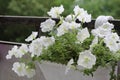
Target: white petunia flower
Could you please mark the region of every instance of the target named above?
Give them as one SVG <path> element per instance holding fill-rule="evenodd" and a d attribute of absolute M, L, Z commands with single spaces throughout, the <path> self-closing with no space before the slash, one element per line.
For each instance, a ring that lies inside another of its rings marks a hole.
<path fill-rule="evenodd" d="M 38 34 L 38 32 L 32 32 L 32 34 L 27 38 L 24 40 L 27 42 L 34 40 L 37 36 Z"/>
<path fill-rule="evenodd" d="M 70 59 L 68 63 L 67 64 L 65 72 L 65 74 L 67 74 L 71 67 L 74 62 L 73 59 Z"/>
<path fill-rule="evenodd" d="M 116 33 L 112 33 L 109 35 L 107 35 L 108 38 L 113 40 L 117 42 L 118 40 L 119 42 L 120 38 L 118 34 Z"/>
<path fill-rule="evenodd" d="M 11 59 L 13 55 L 17 54 L 18 48 L 18 46 L 14 46 L 10 51 L 9 49 L 7 56 L 6 54 L 6 59 Z"/>
<path fill-rule="evenodd" d="M 75 16 L 82 15 L 80 14 L 84 13 L 84 9 L 79 7 L 78 4 L 76 7 L 75 5 L 74 11 L 73 9 Z"/>
<path fill-rule="evenodd" d="M 97 28 L 103 25 L 103 24 L 108 22 L 108 20 L 113 20 L 115 19 L 111 16 L 106 16 L 100 15 L 102 16 L 98 16 L 95 22 L 95 28 Z"/>
<path fill-rule="evenodd" d="M 51 37 L 42 36 L 40 37 L 41 43 L 47 50 L 47 47 L 55 43 L 55 38 L 53 36 Z"/>
<path fill-rule="evenodd" d="M 32 78 L 35 74 L 35 69 L 31 69 L 27 67 L 29 66 L 26 66 L 26 70 L 25 74 L 28 78 Z"/>
<path fill-rule="evenodd" d="M 60 17 L 60 13 L 61 15 L 64 11 L 64 8 L 62 4 L 60 7 L 52 7 L 50 11 L 49 10 L 48 15 L 52 17 L 53 18 L 59 18 Z"/>
<path fill-rule="evenodd" d="M 111 31 L 108 30 L 100 27 L 96 29 L 94 29 L 90 32 L 95 36 L 97 36 L 101 38 L 104 38 L 106 35 L 111 34 Z"/>
<path fill-rule="evenodd" d="M 27 53 L 28 51 L 28 46 L 26 44 L 22 44 L 19 48 L 20 51 L 24 53 Z"/>
<path fill-rule="evenodd" d="M 36 38 L 38 39 L 33 40 L 29 47 L 29 51 L 31 52 L 31 57 L 34 57 L 36 54 L 36 56 L 40 56 L 42 53 L 43 46 L 41 42 L 40 38 Z"/>
<path fill-rule="evenodd" d="M 82 23 L 86 22 L 90 22 L 91 20 L 91 14 L 88 14 L 87 11 L 86 11 L 82 8 L 81 8 L 77 5 L 76 7 L 75 5 L 74 11 L 75 15 L 79 21 L 84 22 Z"/>
<path fill-rule="evenodd" d="M 72 22 L 70 23 L 69 24 L 69 28 L 70 30 L 77 29 L 82 25 L 80 23 Z"/>
<path fill-rule="evenodd" d="M 102 23 L 104 24 L 100 26 L 95 29 L 94 28 L 91 32 L 94 36 L 98 36 L 102 38 L 104 38 L 106 35 L 111 34 L 112 30 L 114 27 L 114 25 L 110 23 L 106 22 L 107 23 Z"/>
<path fill-rule="evenodd" d="M 8 56 L 7 54 L 6 59 L 11 59 L 14 54 L 15 58 L 20 58 L 25 54 L 27 53 L 29 49 L 28 48 L 26 44 L 22 44 L 18 49 L 18 46 L 15 46 L 11 49 L 13 50 L 8 51 Z"/>
<path fill-rule="evenodd" d="M 119 35 L 118 37 L 117 33 L 112 33 L 108 35 L 104 38 L 104 42 L 106 45 L 110 50 L 110 51 L 115 52 L 117 52 L 119 49 L 119 44 L 116 42 L 119 41 Z"/>
<path fill-rule="evenodd" d="M 109 31 L 111 31 L 114 27 L 114 25 L 108 22 L 104 23 L 102 24 L 104 25 L 97 27 L 99 28 L 100 27 Z"/>
<path fill-rule="evenodd" d="M 78 58 L 77 64 L 85 68 L 91 69 L 93 66 L 94 64 L 95 66 L 96 61 L 96 57 L 92 54 L 90 50 L 85 50 L 85 51 L 80 53 L 79 56 L 79 60 Z"/>
<path fill-rule="evenodd" d="M 22 44 L 19 48 L 16 54 L 14 54 L 16 58 L 21 58 L 24 54 L 28 53 L 29 50 L 27 45 L 26 44 Z"/>
<path fill-rule="evenodd" d="M 46 21 L 41 23 L 40 27 L 43 33 L 44 32 L 48 32 L 52 30 L 55 25 L 56 22 L 55 21 L 51 19 L 47 19 Z"/>
<path fill-rule="evenodd" d="M 27 68 L 29 67 L 24 64 L 26 63 L 22 63 L 16 62 L 13 64 L 13 66 L 12 70 L 19 76 L 27 76 L 28 78 L 32 78 L 35 74 L 35 70 L 33 69 Z"/>
<path fill-rule="evenodd" d="M 69 22 L 67 22 L 63 21 L 63 22 L 57 29 L 57 36 L 62 36 L 63 35 L 69 31 L 69 24 L 70 26 Z"/>
<path fill-rule="evenodd" d="M 104 41 L 106 45 L 110 50 L 110 51 L 115 52 L 117 52 L 119 50 L 119 46 L 114 40 L 110 40 L 106 38 L 105 37 Z"/>
<path fill-rule="evenodd" d="M 25 76 L 26 71 L 25 66 L 25 64 L 23 63 L 15 62 L 13 65 L 13 66 L 12 70 L 16 73 L 17 73 L 18 76 Z"/>
<path fill-rule="evenodd" d="M 65 21 L 67 22 L 71 22 L 74 21 L 75 15 L 67 15 L 69 16 L 65 17 Z"/>
<path fill-rule="evenodd" d="M 78 16 L 77 19 L 82 22 L 84 23 L 87 22 L 87 23 L 91 21 L 91 14 L 88 14 L 86 10 L 84 13 L 80 13 L 82 14 Z"/>
<path fill-rule="evenodd" d="M 90 35 L 88 29 L 89 28 L 85 28 L 83 29 L 79 32 L 78 32 L 77 36 L 77 40 L 82 43 L 85 39 L 90 37 Z"/>

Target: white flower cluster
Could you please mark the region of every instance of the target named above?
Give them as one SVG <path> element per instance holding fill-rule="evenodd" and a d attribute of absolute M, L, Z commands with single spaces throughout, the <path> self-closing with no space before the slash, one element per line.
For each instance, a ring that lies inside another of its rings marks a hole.
<path fill-rule="evenodd" d="M 31 53 L 31 57 L 34 57 L 36 54 L 36 56 L 40 56 L 42 54 L 42 50 L 45 49 L 46 49 L 51 45 L 55 43 L 55 39 L 56 38 L 52 37 L 41 36 L 41 37 L 34 40 L 32 42 L 29 47 Z"/>
<path fill-rule="evenodd" d="M 77 19 L 83 23 L 86 22 L 90 22 L 91 20 L 91 15 L 87 13 L 84 9 L 79 7 L 80 6 L 75 6 L 74 11 L 73 9 L 74 13 L 75 14 L 71 14 L 65 17 L 65 19 L 63 19 L 60 15 L 64 12 L 64 8 L 62 4 L 60 7 L 55 7 L 51 8 L 51 10 L 47 14 L 53 18 L 60 18 L 61 23 L 57 26 L 56 31 L 56 36 L 60 37 L 61 36 L 73 30 L 79 30 L 79 31 L 76 37 L 77 37 L 77 39 L 78 43 L 82 43 L 86 38 L 90 37 L 90 35 L 87 28 L 81 29 L 81 24 L 76 22 Z M 49 46 L 54 44 L 55 43 L 55 39 L 54 36 L 50 37 L 42 36 L 40 38 L 36 38 L 38 34 L 37 32 L 32 32 L 32 33 L 29 37 L 24 40 L 27 42 L 32 42 L 29 45 L 29 46 L 25 44 L 22 44 L 22 46 L 18 47 L 19 46 L 15 46 L 9 51 L 7 56 L 6 57 L 7 59 L 11 59 L 13 55 L 17 58 L 23 58 L 21 57 L 25 54 L 31 54 L 31 57 L 37 56 L 38 58 L 42 53 L 43 49 L 47 49 Z M 30 78 L 31 77 L 34 75 L 35 75 L 35 73 L 34 69 L 29 69 L 28 66 L 23 63 L 15 62 L 13 65 L 13 66 L 12 70 L 18 74 L 20 76 L 25 76 L 25 75 Z M 78 61 L 78 65 L 80 65 L 87 68 L 91 68 L 93 64 L 94 65 L 96 60 L 94 55 L 90 52 L 83 54 L 85 52 L 81 52 L 79 57 L 81 57 Z M 56 22 L 50 18 L 40 24 L 40 27 L 42 32 L 48 32 L 53 31 L 55 26 L 56 26 Z M 73 63 L 74 63 L 73 59 L 71 59 L 67 66 L 69 68 L 66 70 L 66 74 L 67 73 Z M 80 61 L 83 60 L 82 62 Z M 84 63 L 85 61 L 85 65 Z"/>
<path fill-rule="evenodd" d="M 76 35 L 77 41 L 75 42 L 80 43 L 81 43 L 86 39 L 90 37 L 90 35 L 88 29 L 86 28 L 81 29 L 81 25 L 80 23 L 76 23 L 76 21 L 77 19 L 83 23 L 88 22 L 92 21 L 91 20 L 91 15 L 86 12 L 88 11 L 86 11 L 82 8 L 78 7 L 80 6 L 75 6 L 74 11 L 73 9 L 74 13 L 72 16 L 71 14 L 66 17 L 64 18 L 66 19 L 61 18 L 61 23 L 57 28 L 57 34 L 55 34 L 59 37 L 73 30 L 79 30 L 77 36 Z M 90 50 L 88 50 L 84 52 L 81 52 L 79 57 L 78 64 L 78 65 L 82 66 L 86 68 L 93 68 L 91 67 L 95 64 L 96 60 L 96 57 L 92 54 Z M 52 8 L 50 12 L 48 12 L 51 17 L 54 18 L 58 17 L 64 10 L 62 6 L 58 7 L 56 7 Z M 67 65 L 65 73 L 67 73 L 70 68 L 74 62 L 72 58 L 68 63 L 68 65 Z M 42 26 L 46 26 L 45 25 L 49 25 L 45 27 L 47 29 L 46 27 L 50 28 L 51 27 L 52 29 L 53 27 L 52 27 L 48 24 L 50 23 L 48 23 L 45 22 L 48 21 L 49 19 L 44 22 L 40 24 L 42 24 L 43 25 L 41 26 L 39 27 L 43 28 Z M 55 26 L 53 25 L 52 24 L 53 24 L 53 21 L 51 20 L 50 24 L 51 23 L 52 26 Z M 53 14 L 50 15 L 50 13 L 51 13 Z M 45 23 L 46 23 L 46 24 L 43 24 Z"/>
<path fill-rule="evenodd" d="M 29 46 L 25 44 L 22 44 L 19 48 L 18 46 L 14 46 L 10 51 L 9 49 L 7 56 L 6 54 L 6 59 L 11 59 L 13 55 L 14 56 L 16 57 L 14 58 L 21 58 L 24 56 L 22 55 L 29 54 L 31 53 L 31 57 L 38 56 L 40 56 L 42 53 L 42 49 L 46 49 L 51 45 L 55 43 L 55 41 L 54 37 L 50 37 L 42 36 L 40 38 L 36 38 L 38 33 L 36 32 L 32 32 L 32 34 L 26 39 L 25 39 L 27 42 L 32 41 L 30 45 L 29 43 Z M 12 69 L 16 74 L 17 72 L 18 76 L 27 76 L 29 78 L 33 77 L 35 74 L 35 69 L 28 68 L 30 67 L 24 64 L 26 63 L 22 63 L 16 62 L 13 64 L 13 67 Z"/>
<path fill-rule="evenodd" d="M 28 48 L 26 44 L 22 44 L 21 47 L 18 48 L 18 46 L 15 46 L 11 49 L 13 50 L 8 51 L 8 56 L 7 54 L 6 59 L 11 59 L 13 55 L 14 56 L 17 58 L 22 58 L 23 55 L 27 53 L 28 53 Z"/>
<path fill-rule="evenodd" d="M 99 26 L 96 28 L 92 30 L 92 34 L 97 37 L 102 38 L 103 38 L 104 42 L 106 45 L 110 50 L 111 51 L 115 53 L 116 52 L 119 50 L 120 50 L 120 46 L 119 48 L 120 44 L 120 39 L 119 35 L 115 32 L 112 31 L 112 30 L 114 27 L 114 25 L 108 22 L 107 22 L 105 23 L 104 23 L 100 26 Z M 97 43 L 96 42 L 96 44 L 97 44 Z"/>
<path fill-rule="evenodd" d="M 13 65 L 12 71 L 13 70 L 16 74 L 17 72 L 18 76 L 27 76 L 28 78 L 32 78 L 35 74 L 35 70 L 33 69 L 31 69 L 23 63 L 15 62 Z"/>
<path fill-rule="evenodd" d="M 63 22 L 57 29 L 57 36 L 61 36 L 65 34 L 66 33 L 67 33 L 71 30 L 77 29 L 80 28 L 81 24 L 79 23 L 74 22 L 68 23 L 70 22 L 63 21 Z"/>
<path fill-rule="evenodd" d="M 90 46 L 89 44 L 90 49 L 86 50 L 83 51 L 78 53 L 79 54 L 77 62 L 76 62 L 78 66 L 81 66 L 86 69 L 91 69 L 96 63 L 96 56 L 92 54 L 92 50 L 95 44 L 98 44 L 100 38 L 101 39 L 102 39 L 107 47 L 108 47 L 110 51 L 115 53 L 116 52 L 119 50 L 120 50 L 120 38 L 117 33 L 113 32 L 114 25 L 110 23 L 105 21 L 102 25 L 97 26 L 97 23 L 95 29 L 93 29 L 90 33 L 87 27 L 86 28 L 82 28 L 82 23 L 85 23 L 90 22 L 91 20 L 91 14 L 88 14 L 87 11 L 82 8 L 78 7 L 80 6 L 75 6 L 74 10 L 73 8 L 74 14 L 70 14 L 65 17 L 66 18 L 59 16 L 63 13 L 64 9 L 62 5 L 59 7 L 55 7 L 51 8 L 51 10 L 47 14 L 53 18 L 59 18 L 60 20 L 58 24 L 56 24 L 56 22 L 50 18 L 41 23 L 40 26 L 42 32 L 50 32 L 50 33 L 49 37 L 43 36 L 36 38 L 38 34 L 37 32 L 32 32 L 32 34 L 24 41 L 30 42 L 31 40 L 31 43 L 29 45 L 23 44 L 19 47 L 15 46 L 9 51 L 7 56 L 6 57 L 7 59 L 11 59 L 13 55 L 17 58 L 23 58 L 21 57 L 25 54 L 30 54 L 32 58 L 41 56 L 42 53 L 43 55 L 43 50 L 47 50 L 49 46 L 53 45 L 57 39 L 56 38 L 64 36 L 66 33 L 70 33 L 75 31 L 75 35 L 76 39 L 75 44 L 83 44 L 86 39 L 91 37 L 92 34 L 94 37 L 93 41 L 92 42 Z M 12 70 L 18 74 L 20 76 L 26 76 L 29 78 L 35 75 L 35 70 L 30 68 L 26 65 L 23 63 L 15 62 L 13 65 L 13 66 Z M 67 63 L 65 74 L 67 74 L 67 73 L 70 69 L 74 63 L 74 59 L 72 58 L 68 61 L 68 65 Z M 76 20 L 79 20 L 81 23 L 80 23 L 77 23 Z M 52 33 L 53 33 L 55 34 L 52 35 Z M 96 22 L 99 23 L 98 21 Z M 51 35 L 51 38 L 50 36 Z"/>

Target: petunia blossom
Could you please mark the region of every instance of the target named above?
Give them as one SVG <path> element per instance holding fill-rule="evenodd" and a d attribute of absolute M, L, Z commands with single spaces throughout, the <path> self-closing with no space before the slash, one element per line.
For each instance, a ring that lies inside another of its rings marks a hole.
<path fill-rule="evenodd" d="M 60 17 L 60 13 L 61 15 L 64 11 L 64 8 L 62 4 L 60 7 L 52 7 L 50 11 L 49 10 L 48 15 L 52 17 L 53 18 L 59 18 Z"/>
<path fill-rule="evenodd" d="M 63 21 L 63 22 L 57 29 L 57 36 L 62 36 L 63 35 L 69 31 L 69 22 Z"/>
<path fill-rule="evenodd" d="M 84 43 L 83 42 L 84 40 L 90 37 L 90 35 L 88 29 L 89 28 L 86 28 L 82 29 L 82 30 L 78 32 L 77 37 L 78 42 Z"/>
<path fill-rule="evenodd" d="M 32 34 L 24 40 L 27 42 L 32 41 L 33 40 L 37 37 L 38 33 L 39 32 L 32 32 Z"/>
<path fill-rule="evenodd" d="M 26 71 L 25 66 L 25 64 L 23 63 L 15 62 L 13 65 L 13 66 L 12 70 L 16 73 L 17 73 L 18 76 L 25 76 Z"/>
<path fill-rule="evenodd" d="M 74 10 L 73 10 L 75 15 L 78 20 L 84 23 L 86 22 L 90 22 L 91 20 L 91 14 L 88 14 L 87 11 L 85 11 L 82 7 L 81 9 L 78 5 L 76 6 L 75 6 Z"/>
<path fill-rule="evenodd" d="M 42 54 L 43 44 L 42 46 L 40 38 L 36 38 L 38 39 L 33 40 L 29 47 L 29 51 L 31 52 L 31 57 L 34 57 L 36 54 L 36 56 L 40 56 Z"/>
<path fill-rule="evenodd" d="M 94 66 L 92 65 L 95 65 L 96 61 L 96 59 L 95 55 L 92 54 L 90 50 L 85 50 L 84 52 L 80 52 L 78 61 L 77 62 L 78 65 L 88 69 L 90 69 Z"/>
<path fill-rule="evenodd" d="M 9 49 L 7 56 L 6 54 L 6 59 L 11 59 L 13 55 L 15 55 L 16 54 L 17 56 L 18 46 L 14 46 L 10 51 Z M 19 55 L 19 54 L 18 53 L 18 55 Z"/>
<path fill-rule="evenodd" d="M 41 36 L 40 39 L 42 46 L 46 48 L 46 49 L 51 45 L 55 43 L 55 39 L 52 35 L 52 37 Z"/>
<path fill-rule="evenodd" d="M 46 21 L 41 23 L 40 27 L 42 32 L 48 32 L 54 29 L 52 28 L 54 27 L 56 22 L 55 21 L 51 19 L 47 19 Z"/>

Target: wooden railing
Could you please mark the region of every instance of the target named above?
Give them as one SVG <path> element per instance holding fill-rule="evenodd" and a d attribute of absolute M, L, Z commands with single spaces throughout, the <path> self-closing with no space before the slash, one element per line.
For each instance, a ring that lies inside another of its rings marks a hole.
<path fill-rule="evenodd" d="M 21 43 L 12 42 L 6 41 L 0 41 L 0 70 L 1 68 L 0 73 L 0 80 L 21 80 L 21 79 L 18 79 L 19 78 L 15 76 L 14 75 L 15 79 L 12 78 L 13 74 L 15 75 L 14 73 L 10 72 L 10 63 L 14 63 L 13 62 L 15 59 L 11 61 L 7 61 L 5 58 L 6 55 L 8 50 L 12 48 L 13 45 L 21 45 Z M 28 25 L 32 25 L 37 29 L 35 30 L 39 32 L 39 37 L 41 34 L 41 32 L 39 28 L 41 22 L 45 21 L 45 20 L 49 18 L 42 17 L 26 16 L 0 16 L 0 27 L 4 25 L 5 24 L 9 24 L 7 25 L 11 24 L 15 24 L 13 23 Z M 114 24 L 115 26 L 116 31 L 119 33 L 120 36 L 120 20 L 113 20 L 109 21 L 109 22 Z M 93 28 L 94 26 L 94 24 L 95 20 L 91 20 L 93 21 L 89 23 L 85 23 L 84 26 L 88 26 L 89 28 Z M 41 77 L 40 78 L 38 74 L 37 78 L 39 78 L 34 80 L 45 80 L 44 76 L 43 76 L 42 72 L 39 72 Z M 117 73 L 119 76 L 120 72 L 120 62 L 118 62 L 118 66 Z M 60 20 L 57 19 L 53 19 L 57 22 Z M 28 80 L 26 79 L 22 79 L 22 80 Z M 120 78 L 118 79 L 119 80 L 120 80 Z M 77 22 L 79 22 L 78 20 Z"/>

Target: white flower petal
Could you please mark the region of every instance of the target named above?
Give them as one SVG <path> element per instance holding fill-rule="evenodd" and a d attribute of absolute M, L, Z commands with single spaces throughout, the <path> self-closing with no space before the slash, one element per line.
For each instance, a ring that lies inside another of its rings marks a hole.
<path fill-rule="evenodd" d="M 42 36 L 40 37 L 41 43 L 47 50 L 47 47 L 55 43 L 55 38 L 53 36 L 51 37 Z"/>
<path fill-rule="evenodd" d="M 65 17 L 65 21 L 67 22 L 71 22 L 75 20 L 75 15 L 67 15 L 69 16 Z"/>
<path fill-rule="evenodd" d="M 99 28 L 98 27 L 103 25 L 105 23 L 109 21 L 107 20 L 111 20 L 115 19 L 111 16 L 101 16 L 97 17 L 97 18 L 95 22 L 95 28 Z"/>
<path fill-rule="evenodd" d="M 90 32 L 95 36 L 97 36 L 101 38 L 104 38 L 106 35 L 111 34 L 111 31 L 107 30 L 108 29 L 104 29 L 100 27 L 95 29 L 94 29 Z"/>
<path fill-rule="evenodd" d="M 70 26 L 69 22 L 63 21 L 63 22 L 57 29 L 57 36 L 61 36 L 68 32 L 69 30 L 69 26 Z"/>
<path fill-rule="evenodd" d="M 95 66 L 96 61 L 96 57 L 92 54 L 90 50 L 85 50 L 85 51 L 80 53 L 79 58 L 77 62 L 77 64 L 85 68 L 91 69 L 93 66 L 94 64 Z"/>
<path fill-rule="evenodd" d="M 82 43 L 85 39 L 90 37 L 90 35 L 88 29 L 89 28 L 85 28 L 83 29 L 79 32 L 78 32 L 77 36 L 77 40 Z"/>
<path fill-rule="evenodd" d="M 17 52 L 18 53 L 14 54 L 16 58 L 20 58 L 27 53 L 28 53 L 28 49 L 29 50 L 27 45 L 26 44 L 22 44 L 17 51 Z"/>
<path fill-rule="evenodd" d="M 37 37 L 38 33 L 39 32 L 32 32 L 32 34 L 27 38 L 24 40 L 27 42 L 31 41 Z"/>
<path fill-rule="evenodd" d="M 69 22 L 69 28 L 70 30 L 77 29 L 82 25 L 79 23 L 73 22 L 73 20 L 70 24 Z"/>
<path fill-rule="evenodd" d="M 76 7 L 75 5 L 74 11 L 75 15 L 79 21 L 84 22 L 82 23 L 89 22 L 91 21 L 91 14 L 88 14 L 87 11 L 86 11 L 82 8 L 81 8 L 77 5 Z"/>
<path fill-rule="evenodd" d="M 13 65 L 13 66 L 12 70 L 16 73 L 17 73 L 18 76 L 25 76 L 25 72 L 26 72 L 25 68 L 25 64 L 23 63 L 15 62 Z"/>
<path fill-rule="evenodd" d="M 119 43 L 116 42 L 120 40 L 118 35 L 116 34 L 118 33 L 112 33 L 108 35 L 104 38 L 104 42 L 106 45 L 110 50 L 110 51 L 115 52 L 117 52 L 119 49 Z"/>
<path fill-rule="evenodd" d="M 42 54 L 43 44 L 42 46 L 40 38 L 36 38 L 38 39 L 33 40 L 29 47 L 29 51 L 31 52 L 31 57 L 36 56 L 34 55 L 39 56 Z"/>
<path fill-rule="evenodd" d="M 82 14 L 78 16 L 77 19 L 82 22 L 84 23 L 87 22 L 87 23 L 91 21 L 91 14 L 89 14 L 86 12 L 82 13 L 80 13 Z"/>
<path fill-rule="evenodd" d="M 56 22 L 55 21 L 51 19 L 47 19 L 46 21 L 41 23 L 40 27 L 43 33 L 44 32 L 48 32 L 52 30 L 55 25 Z"/>
<path fill-rule="evenodd" d="M 11 59 L 13 55 L 16 55 L 18 51 L 18 46 L 14 46 L 10 51 L 9 49 L 7 56 L 6 54 L 6 59 Z M 16 58 L 18 58 L 17 56 Z"/>
<path fill-rule="evenodd" d="M 49 10 L 48 15 L 52 17 L 53 18 L 59 18 L 60 16 L 60 14 L 62 14 L 64 10 L 64 8 L 62 4 L 60 7 L 52 7 L 50 11 Z"/>
<path fill-rule="evenodd" d="M 79 7 L 78 5 L 76 6 L 75 6 L 74 10 L 73 10 L 75 14 L 75 16 L 77 16 L 83 13 L 84 13 L 84 9 Z"/>

